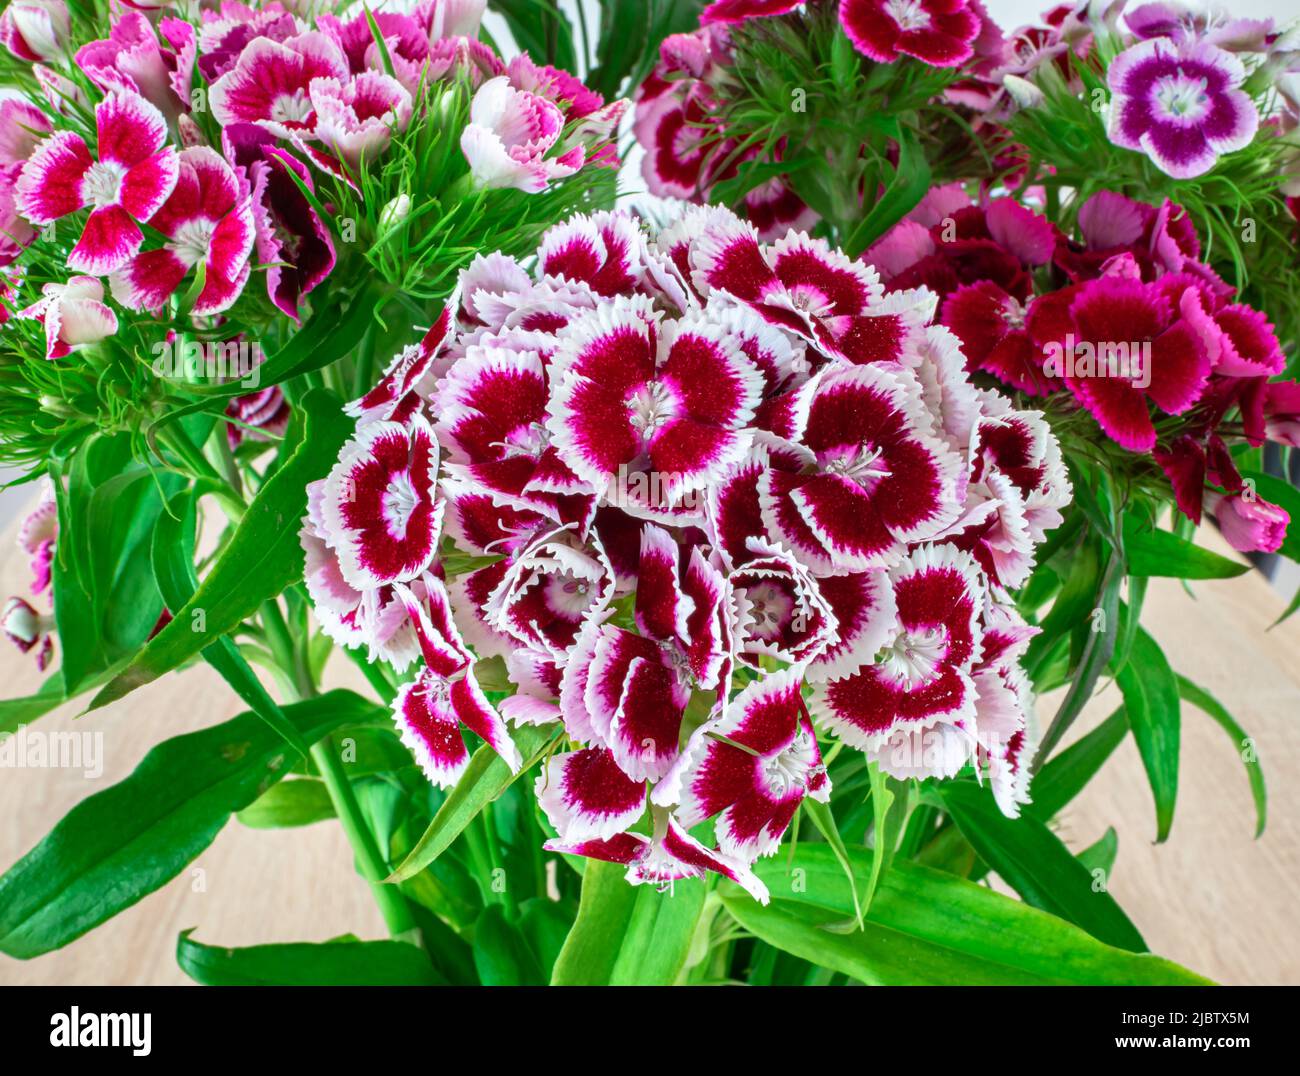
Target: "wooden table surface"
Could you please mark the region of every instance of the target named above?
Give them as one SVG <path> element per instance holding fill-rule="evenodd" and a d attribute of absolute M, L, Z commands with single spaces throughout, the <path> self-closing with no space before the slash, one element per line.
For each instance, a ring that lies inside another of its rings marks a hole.
<path fill-rule="evenodd" d="M 1300 617 L 1269 631 L 1284 603 L 1255 573 L 1236 580 L 1198 584 L 1193 599 L 1174 581 L 1154 580 L 1147 601 L 1143 622 L 1164 647 L 1175 669 L 1192 677 L 1226 703 L 1255 741 L 1271 793 L 1268 831 L 1255 841 L 1252 801 L 1237 747 L 1207 716 L 1185 708 L 1178 807 L 1170 840 L 1156 846 L 1153 802 L 1130 738 L 1059 822 L 1062 835 L 1074 849 L 1088 846 L 1113 825 L 1119 836 L 1119 858 L 1109 885 L 1155 951 L 1224 983 L 1300 983 L 1300 937 L 1294 908 L 1300 881 L 1300 728 Z M 0 955 L 0 984 L 164 984 L 188 982 L 173 960 L 177 934 L 193 926 L 200 941 L 237 946 L 280 941 L 319 941 L 350 932 L 367 939 L 385 936 L 382 924 L 338 826 L 331 822 L 285 831 L 249 830 L 232 821 L 189 870 L 124 913 L 60 951 L 22 963 Z M 86 729 L 103 732 L 104 773 L 97 781 L 66 770 L 7 769 L 0 773 L 0 870 L 7 869 L 83 797 L 127 775 L 151 746 L 173 735 L 222 722 L 243 708 L 211 669 L 199 667 L 154 683 L 116 704 L 79 719 L 70 704 L 40 720 L 41 730 Z M 42 682 L 31 661 L 0 639 L 0 682 L 10 698 L 28 694 Z M 0 537 L 0 595 L 25 594 L 29 583 L 25 558 L 14 548 L 12 525 Z M 1080 733 L 1103 719 L 1118 699 L 1110 687 L 1080 718 Z"/>

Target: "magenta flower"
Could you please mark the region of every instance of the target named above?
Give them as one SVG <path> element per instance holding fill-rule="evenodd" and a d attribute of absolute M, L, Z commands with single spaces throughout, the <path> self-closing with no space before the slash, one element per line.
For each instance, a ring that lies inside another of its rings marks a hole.
<path fill-rule="evenodd" d="M 86 207 L 92 207 L 81 237 L 68 256 L 68 267 L 95 275 L 108 274 L 128 263 L 143 245 L 143 234 L 136 222 L 151 222 L 174 190 L 181 170 L 177 150 L 166 146 L 166 123 L 159 110 L 137 94 L 114 92 L 95 108 L 98 158 L 93 157 L 81 136 L 61 130 L 42 142 L 25 165 L 16 186 L 19 210 L 34 224 L 43 226 Z"/>
<path fill-rule="evenodd" d="M 298 183 L 315 192 L 311 172 L 301 161 L 286 150 L 276 147 L 276 137 L 259 125 L 239 123 L 226 126 L 221 133 L 226 158 L 242 170 L 248 182 L 256 230 L 257 261 L 266 266 L 266 290 L 273 303 L 286 314 L 298 321 L 304 300 L 332 271 L 336 256 L 331 232 L 313 207 Z"/>
<path fill-rule="evenodd" d="M 37 504 L 24 518 L 20 526 L 17 538 L 18 547 L 28 555 L 33 578 L 31 589 L 32 594 L 39 594 L 50 587 L 53 558 L 58 534 L 58 522 L 57 503 L 53 485 L 48 478 L 41 482 L 41 494 Z"/>
<path fill-rule="evenodd" d="M 53 616 L 40 614 L 31 604 L 21 597 L 13 596 L 8 599 L 0 614 L 0 629 L 22 653 L 34 652 L 38 670 L 43 672 L 52 660 L 54 620 Z"/>
<path fill-rule="evenodd" d="M 50 121 L 42 111 L 22 94 L 12 89 L 0 89 L 0 169 L 21 169 L 40 143 L 53 129 Z"/>
<path fill-rule="evenodd" d="M 149 224 L 167 238 L 162 247 L 140 253 L 111 276 L 114 297 L 128 308 L 156 310 L 177 291 L 190 270 L 202 263 L 205 282 L 190 312 L 200 315 L 218 313 L 228 308 L 240 295 L 251 273 L 250 256 L 254 247 L 256 227 L 250 198 L 233 169 L 219 153 L 203 145 L 184 149 L 179 156 L 179 177 L 171 194 Z"/>
<path fill-rule="evenodd" d="M 474 732 L 498 753 L 514 773 L 524 764 L 503 719 L 481 689 L 473 672 L 473 656 L 465 647 L 451 617 L 450 602 L 443 586 L 434 577 L 425 577 L 428 584 L 423 602 L 410 588 L 400 584 L 395 588 L 413 625 L 425 665 L 417 676 L 397 693 L 392 709 L 402 740 L 412 752 L 431 783 L 446 788 L 453 786 L 467 768 L 470 756 L 460 729 L 462 725 Z"/>
<path fill-rule="evenodd" d="M 956 67 L 973 56 L 975 42 L 981 31 L 981 20 L 968 0 L 840 0 L 840 18 L 844 31 L 859 51 L 877 62 L 890 63 L 905 54 L 937 67 Z"/>
<path fill-rule="evenodd" d="M 180 19 L 164 18 L 158 27 L 169 47 L 164 49 L 152 24 L 141 12 L 125 11 L 114 20 L 109 38 L 84 45 L 76 52 L 75 61 L 97 87 L 105 91 L 122 90 L 139 94 L 173 120 L 183 111 L 188 111 L 193 71 L 197 53 L 197 39 L 193 25 Z"/>
<path fill-rule="evenodd" d="M 1084 407 L 1091 412 L 1105 432 L 1129 451 L 1150 452 L 1157 437 L 1148 407 L 1148 399 L 1167 414 L 1181 414 L 1193 406 L 1201 396 L 1211 371 L 1210 357 L 1198 332 L 1157 285 L 1116 277 L 1105 277 L 1083 284 L 1069 306 L 1070 333 L 1063 342 L 1077 354 L 1085 347 L 1098 359 L 1087 373 L 1077 367 L 1074 377 L 1066 368 L 1066 382 Z M 1106 356 L 1118 353 L 1123 348 L 1131 355 L 1127 376 L 1116 376 L 1106 369 Z M 1197 302 L 1195 288 L 1187 288 L 1183 306 Z M 1139 360 L 1147 369 L 1138 369 Z"/>
<path fill-rule="evenodd" d="M 286 138 L 295 133 L 309 135 L 315 124 L 315 108 L 310 96 L 312 79 L 336 79 L 347 82 L 350 74 L 346 58 L 336 44 L 322 32 L 308 31 L 279 42 L 265 37 L 256 37 L 239 54 L 236 64 L 212 84 L 209 93 L 210 106 L 215 119 L 223 125 L 239 122 L 260 124 L 277 136 Z"/>
<path fill-rule="evenodd" d="M 1212 168 L 1220 155 L 1243 148 L 1253 139 L 1260 119 L 1251 97 L 1240 88 L 1245 79 L 1245 67 L 1235 55 L 1192 37 L 1175 41 L 1159 38 L 1137 43 L 1113 59 L 1106 74 L 1112 94 L 1108 130 L 1114 144 L 1146 153 L 1161 171 L 1180 179 L 1197 177 Z"/>

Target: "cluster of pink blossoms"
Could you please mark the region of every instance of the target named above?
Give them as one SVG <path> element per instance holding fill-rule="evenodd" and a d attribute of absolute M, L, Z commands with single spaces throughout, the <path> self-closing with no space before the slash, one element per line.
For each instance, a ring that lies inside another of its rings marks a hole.
<path fill-rule="evenodd" d="M 523 764 L 506 724 L 560 724 L 572 748 L 550 757 L 537 779 L 539 801 L 558 835 L 547 848 L 627 864 L 629 881 L 659 884 L 716 870 L 766 899 L 751 862 L 773 852 L 805 795 L 825 801 L 830 789 L 814 722 L 899 777 L 950 776 L 975 763 L 1009 815 L 1027 798 L 1028 685 L 1017 661 L 1032 634 L 1009 599 L 1071 495 L 1058 447 L 1042 416 L 971 385 L 957 337 L 934 321 L 935 295 L 923 288 L 886 293 L 877 271 L 796 230 L 769 244 L 728 209 L 696 207 L 652 238 L 625 212 L 573 217 L 545 234 L 532 268 L 501 254 L 479 256 L 465 271 L 447 311 L 423 339 L 396 356 L 376 388 L 349 406 L 358 426 L 329 477 L 313 486 L 303 532 L 308 586 L 324 629 L 338 642 L 415 672 L 397 696 L 394 718 L 431 781 L 450 786 L 469 762 L 462 725 L 481 737 L 515 770 Z M 480 682 L 484 660 L 502 656 L 514 694 L 494 702 Z M 717 847 L 708 848 L 687 831 L 711 818 Z"/>
<path fill-rule="evenodd" d="M 108 38 L 74 47 L 64 0 L 22 0 L 5 9 L 0 39 L 16 57 L 30 62 L 47 99 L 42 103 L 5 90 L 0 103 L 0 261 L 8 265 L 47 224 L 73 217 L 81 235 L 67 256 L 69 282 L 47 284 L 43 300 L 21 313 L 46 323 L 51 359 L 112 334 L 118 326 L 101 278 L 107 278 L 114 301 L 130 310 L 158 311 L 201 268 L 204 282 L 190 309 L 194 315 L 220 315 L 239 298 L 255 270 L 263 275 L 269 299 L 288 317 L 301 319 L 304 300 L 335 268 L 333 232 L 317 211 L 316 176 L 324 175 L 355 187 L 364 161 L 372 167 L 410 124 L 445 120 L 423 114 L 439 83 L 467 76 L 475 93 L 460 145 L 476 185 L 537 191 L 587 165 L 617 166 L 611 140 L 626 103 L 606 103 L 569 74 L 518 57 L 508 65 L 475 37 L 485 0 L 418 0 L 374 14 L 362 10 L 345 17 L 323 14 L 310 22 L 275 2 L 251 6 L 229 0 L 189 21 L 155 10 L 116 9 Z M 71 60 L 104 96 L 93 103 L 60 69 Z M 93 115 L 93 131 L 78 125 L 83 115 Z"/>
<path fill-rule="evenodd" d="M 1285 369 L 1285 355 L 1266 316 L 1238 300 L 1234 289 L 1202 260 L 1200 240 L 1188 214 L 1169 200 L 1157 208 L 1108 191 L 1091 196 L 1078 210 L 1080 241 L 1069 240 L 1050 220 L 1007 197 L 975 204 L 960 184 L 935 188 L 864 257 L 879 268 L 889 293 L 925 286 L 939 296 L 939 320 L 958 337 L 970 369 L 991 374 L 1010 387 L 1035 396 L 1065 393 L 1094 417 L 1103 432 L 1128 451 L 1151 454 L 1169 478 L 1180 509 L 1197 524 L 1208 506 L 1235 548 L 1244 551 L 1275 551 L 1284 539 L 1289 513 L 1248 490 L 1218 429 L 1229 415 L 1239 414 L 1245 436 L 1255 446 L 1268 438 L 1287 445 L 1299 444 L 1300 383 L 1271 380 Z M 1183 418 L 1175 438 L 1158 439 L 1156 423 L 1164 416 Z"/>

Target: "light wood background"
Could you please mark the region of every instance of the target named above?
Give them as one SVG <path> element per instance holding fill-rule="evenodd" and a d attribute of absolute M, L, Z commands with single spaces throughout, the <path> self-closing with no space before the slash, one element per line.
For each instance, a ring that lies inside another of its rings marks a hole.
<path fill-rule="evenodd" d="M 1251 797 L 1236 745 L 1210 719 L 1189 707 L 1184 715 L 1179 801 L 1171 839 L 1155 846 L 1153 804 L 1135 748 L 1127 741 L 1059 823 L 1071 847 L 1085 848 L 1113 825 L 1121 845 L 1110 889 L 1155 950 L 1223 983 L 1300 983 L 1300 935 L 1295 908 L 1300 881 L 1300 727 L 1300 617 L 1267 631 L 1285 603 L 1254 573 L 1236 580 L 1198 584 L 1193 599 L 1174 581 L 1153 580 L 1143 620 L 1177 668 L 1219 697 L 1254 738 L 1270 786 L 1269 830 L 1256 842 Z M 177 934 L 194 926 L 197 940 L 234 946 L 280 941 L 318 941 L 349 932 L 364 938 L 383 937 L 383 926 L 338 826 L 330 822 L 287 831 L 250 831 L 233 821 L 187 872 L 124 913 L 62 950 L 23 963 L 0 955 L 0 984 L 166 984 L 187 982 L 173 960 Z M 79 719 L 72 704 L 40 720 L 40 729 L 89 729 L 103 732 L 105 767 L 98 781 L 64 770 L 0 769 L 0 870 L 7 869 L 83 797 L 127 775 L 151 746 L 174 735 L 221 722 L 242 709 L 226 686 L 205 666 L 154 683 L 110 707 Z M 0 639 L 0 684 L 7 698 L 29 694 L 42 682 L 31 661 Z M 0 538 L 0 596 L 26 593 L 29 582 L 25 557 L 14 547 L 12 524 Z M 1105 718 L 1118 699 L 1112 687 L 1080 718 L 1080 733 Z M 340 683 L 355 671 L 343 663 Z"/>

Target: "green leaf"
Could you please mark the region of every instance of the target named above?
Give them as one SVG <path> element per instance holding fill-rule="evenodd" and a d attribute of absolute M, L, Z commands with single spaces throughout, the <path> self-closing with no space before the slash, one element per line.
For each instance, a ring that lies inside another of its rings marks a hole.
<path fill-rule="evenodd" d="M 556 6 L 540 0 L 491 0 L 490 6 L 501 14 L 508 26 L 520 50 L 529 54 L 536 62 L 548 64 L 575 73 L 579 71 L 572 25 L 569 20 Z"/>
<path fill-rule="evenodd" d="M 1235 577 L 1250 571 L 1250 565 L 1233 560 L 1203 548 L 1169 531 L 1146 526 L 1127 515 L 1124 522 L 1124 539 L 1129 575 L 1147 577 L 1155 576 L 1188 579 L 1214 579 Z"/>
<path fill-rule="evenodd" d="M 335 817 L 335 812 L 327 790 L 321 781 L 312 779 L 297 779 L 279 782 L 271 787 L 251 804 L 236 814 L 237 821 L 250 828 L 265 829 L 299 827 Z"/>
<path fill-rule="evenodd" d="M 801 805 L 804 811 L 814 824 L 841 863 L 853 894 L 854 913 L 853 922 L 860 930 L 862 923 L 862 903 L 859 899 L 854 881 L 852 868 L 843 839 L 837 827 L 829 805 L 806 797 Z M 883 850 L 876 855 L 877 864 L 883 859 Z M 877 871 L 873 870 L 872 891 L 876 880 Z"/>
<path fill-rule="evenodd" d="M 176 953 L 178 965 L 193 980 L 203 985 L 222 986 L 276 985 L 281 986 L 417 986 L 446 984 L 419 947 L 400 941 L 361 941 L 350 937 L 322 943 L 269 944 L 235 949 L 204 944 L 193 940 L 191 930 L 179 934 Z"/>
<path fill-rule="evenodd" d="M 1137 953 L 1148 949 L 1139 932 L 1108 892 L 1095 892 L 1090 873 L 1044 823 L 1030 816 L 1009 820 L 998 808 L 989 790 L 968 781 L 949 781 L 936 784 L 946 810 L 982 860 L 1030 904 L 1077 925 L 1105 943 Z"/>
<path fill-rule="evenodd" d="M 1108 876 L 1113 869 L 1118 852 L 1118 835 L 1113 827 L 1109 827 L 1104 835 L 1097 841 L 1077 854 L 1076 858 L 1090 873 L 1099 870 Z"/>
<path fill-rule="evenodd" d="M 287 772 L 294 761 L 279 738 L 255 715 L 246 712 L 220 725 L 174 738 L 154 747 L 125 780 L 82 801 L 0 879 L 0 952 L 26 959 L 64 946 L 172 879 L 210 844 L 232 813 L 247 807 Z M 305 740 L 311 744 L 338 727 L 374 715 L 375 706 L 351 692 L 337 691 L 283 709 Z"/>
<path fill-rule="evenodd" d="M 552 729 L 524 726 L 515 731 L 514 739 L 525 762 L 518 775 L 512 774 L 504 761 L 491 747 L 484 745 L 476 750 L 461 778 L 443 803 L 416 845 L 393 873 L 389 881 L 404 881 L 421 872 L 449 847 L 486 805 L 494 800 L 521 775 L 526 772 L 547 747 L 556 733 Z"/>
<path fill-rule="evenodd" d="M 168 502 L 167 511 L 160 515 L 154 529 L 151 553 L 155 580 L 169 610 L 180 611 L 193 596 L 199 585 L 193 563 L 196 539 L 197 500 L 208 487 L 200 482 L 193 489 L 179 493 Z M 201 651 L 203 657 L 223 678 L 242 700 L 305 759 L 307 746 L 258 679 L 231 638 L 224 636 Z"/>
<path fill-rule="evenodd" d="M 1026 813 L 1043 821 L 1049 820 L 1070 802 L 1087 785 L 1126 736 L 1129 728 L 1123 706 L 1112 713 L 1105 721 L 1050 760 L 1034 778 L 1031 788 L 1033 800 L 1025 809 Z"/>
<path fill-rule="evenodd" d="M 893 116 L 882 116 L 880 126 L 898 145 L 898 161 L 893 175 L 883 193 L 842 244 L 845 252 L 855 257 L 865 250 L 916 206 L 929 189 L 931 174 L 929 163 L 925 153 L 910 130 L 901 126 Z"/>
<path fill-rule="evenodd" d="M 1206 690 L 1179 674 L 1177 680 L 1179 693 L 1183 699 L 1200 709 L 1221 726 L 1231 739 L 1246 768 L 1257 815 L 1256 838 L 1263 834 L 1267 819 L 1267 793 L 1261 764 L 1255 752 L 1254 742 L 1223 705 Z"/>
<path fill-rule="evenodd" d="M 537 986 L 546 984 L 540 961 L 519 929 L 506 920 L 503 908 L 498 904 L 490 904 L 484 908 L 476 924 L 473 948 L 474 963 L 481 983 L 486 986 Z"/>
<path fill-rule="evenodd" d="M 1168 837 L 1174 814 L 1178 780 L 1180 731 L 1180 707 L 1178 683 L 1160 647 L 1144 629 L 1139 628 L 1128 662 L 1116 679 L 1124 698 L 1125 713 L 1139 750 L 1155 800 L 1157 820 L 1157 842 L 1163 841 Z"/>
<path fill-rule="evenodd" d="M 632 886 L 625 880 L 626 866 L 590 860 L 585 865 L 578 916 L 555 963 L 551 985 L 671 985 L 684 969 L 706 899 L 706 884 L 700 879 L 678 882 L 662 893 L 650 885 Z M 840 880 L 848 885 L 841 871 Z"/>
<path fill-rule="evenodd" d="M 353 429 L 353 422 L 342 413 L 338 399 L 324 390 L 312 390 L 295 410 L 281 452 L 281 465 L 262 486 L 239 523 L 228 545 L 192 596 L 163 630 L 92 700 L 91 709 L 103 706 L 173 669 L 236 628 L 246 618 L 252 616 L 266 599 L 274 597 L 302 577 L 304 556 L 298 537 L 299 522 L 306 510 L 307 484 L 324 476 Z"/>
<path fill-rule="evenodd" d="M 754 869 L 772 891 L 772 902 L 764 908 L 737 886 L 725 882 L 718 889 L 726 909 L 746 928 L 773 947 L 873 985 L 1045 985 L 1049 984 L 1204 985 L 1208 981 L 1158 956 L 1132 953 L 1106 945 L 1070 923 L 969 881 L 907 862 L 895 862 L 882 879 L 862 932 L 838 935 L 822 928 L 852 914 L 851 892 L 829 847 L 803 843 L 795 852 L 792 874 L 787 872 L 785 856 L 759 862 Z M 850 849 L 859 881 L 865 881 L 871 867 L 868 849 Z"/>

